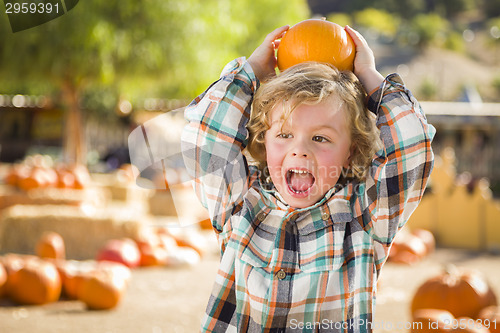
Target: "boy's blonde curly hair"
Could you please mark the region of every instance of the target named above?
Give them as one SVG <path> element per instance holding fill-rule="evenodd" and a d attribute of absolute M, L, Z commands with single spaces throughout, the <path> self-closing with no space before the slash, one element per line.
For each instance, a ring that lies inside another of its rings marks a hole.
<path fill-rule="evenodd" d="M 250 119 L 247 127 L 249 131 L 249 142 L 247 148 L 252 157 L 256 162 L 263 175 L 267 176 L 266 152 L 264 139 L 265 133 L 270 127 L 270 113 L 279 103 L 286 102 L 287 106 L 282 117 L 286 120 L 296 107 L 302 104 L 317 104 L 322 102 L 332 95 L 336 96 L 339 103 L 343 104 L 347 122 L 350 128 L 352 151 L 349 170 L 343 170 L 342 177 L 338 182 L 344 182 L 348 180 L 356 180 L 363 181 L 376 151 L 381 147 L 381 143 L 378 131 L 375 125 L 374 115 L 367 109 L 365 104 L 366 92 L 356 76 L 351 71 L 340 71 L 330 65 L 314 62 L 306 62 L 289 68 L 276 77 L 261 85 L 254 96 Z"/>

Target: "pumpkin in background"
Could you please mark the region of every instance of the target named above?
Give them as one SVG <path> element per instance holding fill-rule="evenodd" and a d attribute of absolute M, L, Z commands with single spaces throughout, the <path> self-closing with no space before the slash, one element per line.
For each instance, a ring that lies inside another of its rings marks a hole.
<path fill-rule="evenodd" d="M 78 299 L 78 295 L 83 281 L 87 278 L 90 278 L 96 270 L 97 263 L 91 260 L 81 261 L 70 260 L 64 262 L 60 267 L 59 271 L 61 276 L 62 282 L 62 290 L 65 296 L 69 299 Z"/>
<path fill-rule="evenodd" d="M 138 248 L 140 252 L 140 266 L 151 266 L 164 265 L 168 256 L 167 251 L 162 245 L 159 235 L 155 233 L 152 232 L 148 233 L 144 233 L 135 240 L 137 244 Z"/>
<path fill-rule="evenodd" d="M 478 317 L 480 319 L 486 324 L 485 321 L 488 320 L 490 325 L 489 329 L 491 333 L 500 333 L 500 307 L 498 306 L 490 306 L 481 310 Z"/>
<path fill-rule="evenodd" d="M 331 64 L 340 70 L 353 70 L 353 65 L 355 53 L 355 44 L 344 28 L 337 24 L 325 20 L 317 19 L 310 19 L 298 23 L 290 28 L 285 34 L 281 40 L 277 53 L 277 62 L 278 68 L 282 71 L 296 64 L 309 61 L 315 61 Z"/>
<path fill-rule="evenodd" d="M 61 188 L 74 188 L 75 180 L 75 176 L 69 171 L 64 168 L 60 167 L 56 170 L 58 177 L 58 181 L 56 187 Z"/>
<path fill-rule="evenodd" d="M 14 301 L 20 304 L 32 305 L 50 303 L 58 300 L 61 292 L 61 279 L 58 271 L 55 265 L 40 259 L 25 260 L 23 265 L 19 270 L 15 271 L 9 276 L 8 291 L 10 298 Z"/>
<path fill-rule="evenodd" d="M 83 165 L 75 165 L 71 166 L 61 165 L 56 168 L 55 172 L 57 175 L 57 180 L 54 186 L 60 188 L 83 189 L 88 187 L 91 182 L 90 174 L 87 168 Z"/>
<path fill-rule="evenodd" d="M 56 171 L 52 168 L 46 167 L 44 170 L 46 182 L 46 186 L 49 187 L 57 187 L 58 181 L 58 175 Z"/>
<path fill-rule="evenodd" d="M 41 188 L 46 187 L 49 183 L 48 178 L 47 180 L 46 174 L 43 168 L 35 166 L 27 173 L 19 177 L 17 184 L 20 189 L 27 191 L 37 188 Z"/>
<path fill-rule="evenodd" d="M 119 169 L 117 170 L 116 175 L 119 182 L 128 183 L 135 183 L 136 177 L 135 175 L 139 175 L 139 171 L 136 166 L 133 165 L 129 163 L 126 163 L 121 165 Z"/>
<path fill-rule="evenodd" d="M 446 310 L 450 312 L 456 317 L 468 317 L 476 319 L 482 309 L 488 306 L 497 304 L 496 297 L 483 275 L 475 271 L 461 271 L 451 265 L 447 271 L 426 281 L 419 287 L 414 296 L 411 305 L 411 312 L 414 313 L 417 309 L 432 308 Z"/>
<path fill-rule="evenodd" d="M 60 259 L 65 259 L 65 246 L 64 241 L 60 234 L 50 231 L 51 232 L 46 232 L 41 236 L 36 245 L 36 253 L 39 257 L 43 258 Z"/>
<path fill-rule="evenodd" d="M 27 165 L 23 164 L 14 164 L 16 165 L 12 165 L 7 174 L 4 180 L 6 184 L 10 185 L 11 186 L 18 187 L 19 183 L 19 180 L 28 176 L 30 172 L 30 168 Z"/>
<path fill-rule="evenodd" d="M 199 263 L 201 258 L 199 253 L 194 249 L 189 247 L 180 246 L 176 250 L 172 252 L 168 252 L 167 255 L 166 264 L 169 266 L 181 266 L 186 265 L 191 266 Z"/>
<path fill-rule="evenodd" d="M 5 287 L 7 280 L 7 273 L 2 263 L 0 263 L 0 299 L 5 293 Z"/>
<path fill-rule="evenodd" d="M 159 235 L 167 235 L 171 237 L 175 240 L 176 244 L 179 248 L 190 248 L 195 250 L 201 258 L 207 252 L 208 243 L 206 239 L 201 233 L 194 229 L 190 229 L 189 231 L 179 229 L 166 230 L 168 229 L 159 229 L 158 231 Z"/>
<path fill-rule="evenodd" d="M 435 250 L 436 244 L 435 238 L 432 232 L 426 229 L 425 229 L 418 228 L 411 231 L 411 234 L 416 236 L 420 238 L 423 242 L 426 248 L 426 255 L 430 254 L 431 253 Z"/>
<path fill-rule="evenodd" d="M 449 326 L 455 318 L 449 311 L 437 309 L 419 309 L 414 312 L 413 315 L 412 333 L 441 333 L 450 332 Z"/>
<path fill-rule="evenodd" d="M 164 249 L 169 253 L 176 251 L 178 248 L 177 242 L 173 236 L 171 234 L 160 229 L 158 232 L 159 246 Z"/>
<path fill-rule="evenodd" d="M 410 265 L 415 263 L 421 260 L 426 254 L 428 250 L 424 242 L 421 238 L 416 236 L 412 234 L 408 234 L 400 233 L 396 237 L 391 247 L 389 255 L 389 259 L 391 262 Z"/>
<path fill-rule="evenodd" d="M 128 278 L 122 273 L 126 272 L 117 268 L 118 267 L 112 268 L 111 266 L 106 269 L 99 269 L 91 276 L 83 280 L 78 295 L 78 299 L 85 303 L 89 309 L 100 310 L 110 309 L 116 307 L 121 300 L 126 289 Z"/>
<path fill-rule="evenodd" d="M 96 267 L 96 271 L 104 271 L 108 272 L 113 275 L 124 280 L 126 285 L 128 284 L 132 276 L 130 268 L 120 263 L 107 261 L 98 261 Z"/>
<path fill-rule="evenodd" d="M 113 239 L 108 241 L 99 251 L 96 259 L 99 261 L 111 261 L 120 263 L 126 266 L 131 268 L 136 267 L 140 265 L 141 255 L 138 247 L 136 243 L 132 239 L 125 238 L 121 239 Z"/>
<path fill-rule="evenodd" d="M 210 218 L 204 218 L 206 219 L 202 219 L 199 223 L 201 229 L 204 230 L 211 230 L 213 229 L 212 222 Z"/>
<path fill-rule="evenodd" d="M 88 169 L 83 165 L 79 164 L 71 167 L 70 170 L 75 177 L 74 188 L 77 189 L 83 189 L 89 186 L 90 182 L 91 182 L 91 178 Z"/>
<path fill-rule="evenodd" d="M 7 279 L 5 283 L 3 288 L 8 296 L 10 290 L 11 290 L 10 286 L 12 281 L 12 278 L 16 272 L 20 270 L 25 264 L 25 262 L 32 260 L 38 260 L 38 258 L 34 256 L 28 255 L 23 255 L 10 253 L 0 257 L 0 262 L 5 269 L 7 275 Z"/>

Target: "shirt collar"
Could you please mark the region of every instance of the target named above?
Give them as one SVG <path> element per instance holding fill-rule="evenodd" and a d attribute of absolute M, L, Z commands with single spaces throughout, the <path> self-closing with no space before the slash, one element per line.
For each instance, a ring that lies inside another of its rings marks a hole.
<path fill-rule="evenodd" d="M 323 196 L 321 200 L 314 204 L 310 206 L 303 208 L 294 208 L 289 206 L 285 201 L 280 193 L 276 189 L 274 185 L 270 182 L 263 182 L 260 178 L 259 180 L 260 186 L 262 199 L 270 208 L 291 211 L 301 212 L 313 209 L 322 205 L 329 201 L 333 196 L 338 197 L 342 197 L 348 201 L 351 195 L 350 184 L 344 185 L 337 184 L 332 188 Z"/>
<path fill-rule="evenodd" d="M 299 234 L 306 234 L 323 228 L 333 223 L 349 222 L 352 218 L 349 206 L 349 201 L 352 195 L 353 184 L 349 183 L 344 186 L 338 184 L 332 188 L 324 195 L 322 199 L 313 205 L 305 208 L 294 208 L 289 206 L 283 199 L 272 183 L 261 184 L 261 198 L 266 208 L 262 207 L 267 211 L 275 209 L 284 211 L 295 216 L 293 219 L 297 224 Z M 305 212 L 310 212 L 312 219 L 305 219 Z M 259 222 L 261 228 L 267 229 L 266 226 Z"/>

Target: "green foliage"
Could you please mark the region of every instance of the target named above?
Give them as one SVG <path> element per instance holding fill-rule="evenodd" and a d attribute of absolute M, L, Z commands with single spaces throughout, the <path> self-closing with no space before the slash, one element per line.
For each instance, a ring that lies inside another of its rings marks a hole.
<path fill-rule="evenodd" d="M 85 0 L 64 16 L 37 27 L 13 34 L 6 20 L 0 20 L 0 91 L 21 88 L 26 90 L 18 93 L 30 93 L 30 87 L 38 86 L 47 91 L 55 89 L 60 90 L 64 82 L 69 83 L 81 93 L 90 94 L 95 86 L 110 87 L 109 91 L 123 92 L 129 99 L 139 95 L 167 98 L 191 98 L 202 91 L 212 81 L 216 79 L 225 63 L 238 56 L 249 56 L 252 50 L 261 43 L 267 33 L 284 24 L 293 24 L 310 16 L 305 0 L 289 0 L 285 5 L 280 0 L 244 0 L 240 1 L 222 0 L 149 0 L 140 4 L 132 1 L 114 0 Z"/>
<path fill-rule="evenodd" d="M 448 31 L 449 27 L 449 23 L 443 18 L 436 14 L 420 14 L 415 17 L 411 22 L 412 30 L 416 35 L 418 37 L 417 44 L 420 47 L 426 47 L 430 45 L 435 43 L 439 44 L 444 40 L 445 36 Z"/>
<path fill-rule="evenodd" d="M 499 45 L 500 43 L 500 17 L 490 19 L 487 23 L 487 25 L 493 44 Z"/>
<path fill-rule="evenodd" d="M 342 0 L 328 0 L 328 7 L 333 9 L 334 12 L 343 12 L 351 14 L 356 12 L 365 10 L 367 8 L 374 8 L 394 14 L 405 19 L 410 19 L 419 14 L 427 13 L 437 13 L 444 17 L 451 18 L 461 13 L 478 8 L 484 3 L 485 10 L 497 11 L 497 14 L 492 16 L 500 15 L 500 0 L 374 0 L 370 1 L 362 0 L 352 0 L 348 1 Z"/>
<path fill-rule="evenodd" d="M 448 33 L 444 46 L 448 49 L 457 52 L 463 53 L 465 50 L 465 45 L 464 40 L 462 34 L 459 33 L 455 31 L 452 31 Z"/>
<path fill-rule="evenodd" d="M 394 37 L 397 31 L 400 21 L 400 19 L 386 11 L 373 8 L 367 8 L 363 10 L 355 13 L 354 16 L 356 23 L 361 26 L 371 29 L 379 33 L 388 37 Z"/>
<path fill-rule="evenodd" d="M 350 15 L 343 13 L 332 13 L 328 15 L 327 18 L 328 21 L 336 23 L 342 26 L 351 25 L 352 25 L 352 20 Z"/>
<path fill-rule="evenodd" d="M 329 0 L 330 5 L 334 7 L 336 12 L 345 12 L 351 14 L 360 11 L 362 11 L 367 8 L 376 8 L 383 11 L 389 12 L 403 18 L 410 18 L 416 14 L 424 11 L 426 6 L 426 0 L 374 0 L 370 1 L 362 0 L 351 0 L 347 1 L 343 0 Z"/>
<path fill-rule="evenodd" d="M 476 5 L 475 0 L 434 0 L 434 10 L 444 16 L 449 18 L 453 17 L 458 14 L 474 8 Z"/>
<path fill-rule="evenodd" d="M 187 40 L 182 46 L 189 53 L 184 57 L 191 57 L 192 61 L 178 61 L 179 66 L 186 66 L 176 70 L 179 81 L 185 80 L 185 72 L 192 73 L 189 77 L 200 79 L 197 85 L 189 94 L 199 93 L 219 75 L 222 68 L 229 61 L 240 56 L 248 57 L 272 30 L 287 24 L 291 26 L 309 17 L 309 12 L 305 0 L 295 0 L 287 1 L 285 6 L 282 1 L 276 0 L 246 0 L 242 1 L 220 0 L 208 0 L 201 2 L 196 1 L 197 7 L 193 12 L 198 13 L 186 28 Z"/>
<path fill-rule="evenodd" d="M 415 16 L 416 14 L 424 12 L 426 8 L 426 0 L 378 0 L 370 6 L 382 9 L 406 19 L 409 19 Z"/>
<path fill-rule="evenodd" d="M 498 76 L 492 81 L 492 85 L 495 91 L 497 96 L 500 96 L 500 76 Z"/>
<path fill-rule="evenodd" d="M 434 100 L 436 97 L 438 90 L 437 84 L 431 79 L 430 78 L 426 78 L 421 84 L 418 90 L 418 98 L 421 100 Z"/>

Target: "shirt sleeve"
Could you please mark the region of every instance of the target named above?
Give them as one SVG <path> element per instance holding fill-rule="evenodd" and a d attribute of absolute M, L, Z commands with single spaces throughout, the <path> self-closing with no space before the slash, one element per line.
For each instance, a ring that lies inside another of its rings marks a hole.
<path fill-rule="evenodd" d="M 242 151 L 247 146 L 248 134 L 246 127 L 250 113 L 250 108 L 253 95 L 259 84 L 248 62 L 243 58 L 238 58 L 227 65 L 222 72 L 219 80 L 214 83 L 203 93 L 194 100 L 185 110 L 185 117 L 188 121 L 188 125 L 184 128 L 181 140 L 181 147 L 185 165 L 194 181 L 194 188 L 202 204 L 207 208 L 214 228 L 218 234 L 222 232 L 229 233 L 231 228 L 228 222 L 231 216 L 241 208 L 244 193 L 248 190 L 249 174 L 247 163 Z"/>
<path fill-rule="evenodd" d="M 368 108 L 377 115 L 376 124 L 379 129 L 383 147 L 376 155 L 372 162 L 366 182 L 358 189 L 360 204 L 357 208 L 361 211 L 361 223 L 363 228 L 375 240 L 375 256 L 379 265 L 384 262 L 391 244 L 398 230 L 404 226 L 421 199 L 433 166 L 433 153 L 431 147 L 431 142 L 435 132 L 435 128 L 427 122 L 426 118 L 418 102 L 404 85 L 398 74 L 391 74 L 384 81 L 378 89 L 368 96 Z"/>

